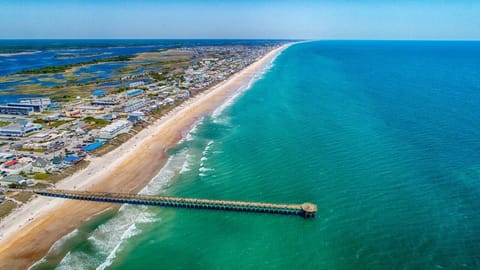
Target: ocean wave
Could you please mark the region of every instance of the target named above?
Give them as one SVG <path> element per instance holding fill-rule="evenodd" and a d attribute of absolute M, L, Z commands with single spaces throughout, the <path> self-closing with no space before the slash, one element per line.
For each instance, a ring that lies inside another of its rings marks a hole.
<path fill-rule="evenodd" d="M 78 229 L 74 229 L 74 230 L 64 236 L 58 240 L 53 244 L 49 250 L 46 255 L 39 260 L 37 261 L 28 268 L 28 270 L 33 269 L 37 266 L 47 262 L 47 258 L 48 254 L 50 254 L 58 252 L 66 242 L 78 235 L 79 231 Z"/>
<path fill-rule="evenodd" d="M 203 172 L 214 171 L 216 170 L 212 168 L 203 167 L 200 167 L 199 170 L 199 172 Z"/>
<path fill-rule="evenodd" d="M 205 118 L 203 116 L 202 118 L 195 122 L 187 133 L 182 135 L 182 137 L 178 143 L 178 144 L 182 144 L 184 142 L 189 142 L 194 140 L 195 138 L 196 133 L 198 130 L 199 124 L 200 126 L 203 122 Z"/>
<path fill-rule="evenodd" d="M 69 252 L 61 261 L 57 269 L 104 269 L 111 264 L 116 257 L 117 253 L 121 250 L 121 246 L 129 239 L 142 232 L 137 226 L 137 224 L 158 222 L 159 218 L 156 218 L 154 214 L 147 211 L 141 207 L 137 207 L 130 205 L 125 205 L 114 218 L 103 224 L 93 231 L 86 241 L 90 242 L 95 252 L 93 256 L 80 251 Z"/>
<path fill-rule="evenodd" d="M 206 156 L 209 150 L 213 144 L 215 142 L 212 140 L 210 140 L 207 144 L 206 146 L 202 152 L 202 156 Z"/>
<path fill-rule="evenodd" d="M 195 161 L 194 160 L 195 156 L 191 154 L 187 154 L 185 160 L 179 173 L 182 174 L 188 172 L 192 170 L 192 167 Z"/>
<path fill-rule="evenodd" d="M 72 255 L 73 253 L 69 251 L 62 261 L 60 263 L 56 268 L 56 270 L 62 270 L 83 269 L 91 269 L 95 266 L 91 263 L 94 263 L 90 260 L 90 256 L 87 253 L 83 252 L 75 252 L 75 255 Z"/>
<path fill-rule="evenodd" d="M 209 151 L 214 143 L 213 139 L 212 141 L 211 139 L 207 144 L 202 152 L 202 156 L 200 160 L 200 167 L 202 168 L 204 165 L 205 161 L 209 160 L 207 156 Z"/>
<path fill-rule="evenodd" d="M 161 169 L 157 175 L 151 180 L 149 184 L 142 189 L 139 193 L 145 195 L 151 194 L 150 195 L 158 194 L 164 187 L 168 185 L 173 178 L 178 174 L 179 174 L 182 169 L 187 158 L 187 150 L 182 151 L 174 155 L 170 156 L 166 163 Z"/>
<path fill-rule="evenodd" d="M 222 125 L 226 126 L 230 126 L 231 124 L 231 118 L 228 114 L 218 113 L 219 114 L 212 115 L 212 121 L 213 123 Z M 222 109 L 222 112 L 228 107 L 232 105 L 235 102 L 233 101 L 231 102 L 223 104 L 225 105 L 225 108 Z"/>
<path fill-rule="evenodd" d="M 113 263 L 119 252 L 121 252 L 123 246 L 128 240 L 142 232 L 138 225 L 143 224 L 156 223 L 160 221 L 160 217 L 146 206 L 140 206 L 123 204 L 116 215 L 105 223 L 96 228 L 87 239 L 91 244 L 94 250 L 94 255 L 79 251 L 69 252 L 61 261 L 58 266 L 58 269 L 105 269 Z M 187 156 L 187 151 L 182 151 L 170 157 L 159 172 L 151 181 L 148 185 L 139 192 L 141 194 L 157 194 L 178 174 L 186 160 Z"/>
<path fill-rule="evenodd" d="M 95 269 L 99 270 L 103 270 L 107 267 L 111 265 L 116 257 L 117 252 L 124 241 L 134 236 L 140 232 L 137 228 L 135 224 L 132 224 L 122 235 L 121 240 L 113 249 L 109 254 L 104 262 Z"/>
<path fill-rule="evenodd" d="M 148 211 L 148 207 L 144 206 L 123 205 L 118 214 L 110 221 L 98 228 L 99 233 L 92 240 L 102 253 L 106 255 L 105 259 L 96 269 L 104 269 L 112 264 L 123 244 L 131 238 L 143 232 L 136 226 L 139 224 L 146 224 L 160 221 L 160 218 L 154 213 Z M 141 190 L 138 194 L 158 194 L 179 172 L 187 160 L 188 156 L 185 150 L 170 157 L 165 165 L 146 187 Z"/>
<path fill-rule="evenodd" d="M 47 261 L 46 257 L 42 257 L 41 259 L 37 261 L 28 268 L 28 270 L 30 270 L 34 268 L 39 265 L 43 264 L 43 263 L 47 262 Z"/>
<path fill-rule="evenodd" d="M 58 251 L 59 248 L 68 241 L 78 235 L 79 231 L 78 229 L 74 229 L 74 230 L 67 234 L 63 237 L 54 243 L 50 249 L 49 252 L 53 252 Z"/>

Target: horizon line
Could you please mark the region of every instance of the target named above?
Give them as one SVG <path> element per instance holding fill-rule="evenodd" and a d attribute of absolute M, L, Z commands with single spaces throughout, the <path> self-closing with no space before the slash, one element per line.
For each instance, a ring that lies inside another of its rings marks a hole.
<path fill-rule="evenodd" d="M 154 38 L 140 37 L 117 37 L 113 38 L 109 37 L 54 37 L 40 37 L 42 38 L 34 37 L 0 37 L 0 41 L 11 40 L 167 40 L 233 40 L 261 40 L 284 41 L 480 41 L 480 38 L 476 39 L 404 39 L 400 38 L 398 39 L 364 38 L 360 39 L 344 38 L 197 38 L 160 38 L 152 37 Z"/>

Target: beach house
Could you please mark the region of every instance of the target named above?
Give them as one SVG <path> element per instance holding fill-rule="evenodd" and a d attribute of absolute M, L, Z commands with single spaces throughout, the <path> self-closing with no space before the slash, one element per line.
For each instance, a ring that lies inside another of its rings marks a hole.
<path fill-rule="evenodd" d="M 147 104 L 148 103 L 146 99 L 135 99 L 137 100 L 133 100 L 125 104 L 123 107 L 124 112 L 128 113 L 131 112 L 139 110 L 145 107 Z"/>
<path fill-rule="evenodd" d="M 4 186 L 8 186 L 13 184 L 18 185 L 26 183 L 26 179 L 22 176 L 17 174 L 13 174 L 4 177 L 0 179 L 0 184 Z"/>
<path fill-rule="evenodd" d="M 46 173 L 48 169 L 50 162 L 42 158 L 37 158 L 33 163 L 32 161 L 31 172 L 38 173 L 36 172 L 42 173 Z"/>
<path fill-rule="evenodd" d="M 99 132 L 98 135 L 98 139 L 101 140 L 109 140 L 113 138 L 122 133 L 125 133 L 129 131 L 132 125 L 133 124 L 129 121 L 125 120 L 119 120 L 111 124 L 102 128 Z"/>

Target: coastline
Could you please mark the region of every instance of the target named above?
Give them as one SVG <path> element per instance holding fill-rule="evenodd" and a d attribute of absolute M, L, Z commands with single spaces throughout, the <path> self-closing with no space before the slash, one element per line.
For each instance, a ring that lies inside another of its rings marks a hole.
<path fill-rule="evenodd" d="M 218 85 L 185 102 L 117 148 L 102 157 L 91 158 L 89 167 L 57 183 L 57 188 L 68 189 L 76 189 L 96 191 L 137 192 L 150 182 L 152 178 L 161 168 L 168 157 L 166 151 L 178 143 L 186 132 L 202 117 L 215 111 L 218 107 L 234 98 L 251 83 L 256 76 L 272 63 L 278 54 L 293 43 L 289 43 L 273 50 L 257 61 Z M 1 221 L 0 226 L 0 269 L 24 269 L 44 256 L 55 242 L 93 216 L 114 206 L 103 203 L 71 201 L 42 197 L 37 197 Z"/>

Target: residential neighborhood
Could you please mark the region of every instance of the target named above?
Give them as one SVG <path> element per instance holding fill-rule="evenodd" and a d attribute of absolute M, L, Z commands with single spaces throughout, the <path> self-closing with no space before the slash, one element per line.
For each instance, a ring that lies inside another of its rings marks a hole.
<path fill-rule="evenodd" d="M 125 82 L 123 87 L 112 90 L 99 88 L 83 96 L 78 96 L 69 101 L 59 101 L 49 97 L 27 98 L 0 106 L 0 184 L 4 186 L 50 186 L 68 174 L 64 174 L 67 169 L 71 172 L 88 164 L 92 156 L 102 155 L 132 137 L 144 127 L 161 117 L 165 113 L 184 101 L 221 82 L 258 59 L 279 45 L 266 46 L 212 46 L 181 48 L 177 49 L 193 54 L 188 68 L 181 70 L 175 69 L 168 72 L 148 72 L 118 78 Z"/>

